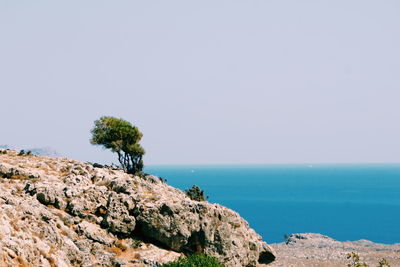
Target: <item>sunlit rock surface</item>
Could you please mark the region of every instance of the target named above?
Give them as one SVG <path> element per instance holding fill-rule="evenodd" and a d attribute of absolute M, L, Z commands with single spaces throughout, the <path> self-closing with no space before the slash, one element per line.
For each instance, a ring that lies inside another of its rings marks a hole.
<path fill-rule="evenodd" d="M 98 168 L 89 163 L 85 163 L 63 158 L 55 158 L 32 155 L 18 155 L 17 151 L 0 149 L 0 259 L 8 266 L 28 265 L 40 266 L 155 266 L 176 259 L 181 255 L 202 252 L 216 257 L 227 266 L 259 266 L 275 261 L 274 250 L 261 239 L 236 212 L 216 204 L 193 201 L 179 190 L 167 185 L 154 176 L 149 175 L 142 178 L 129 175 L 115 168 Z"/>

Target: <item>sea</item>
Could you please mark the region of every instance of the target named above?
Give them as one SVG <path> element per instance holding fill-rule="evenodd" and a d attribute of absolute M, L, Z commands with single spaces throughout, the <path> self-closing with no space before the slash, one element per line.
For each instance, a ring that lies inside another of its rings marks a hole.
<path fill-rule="evenodd" d="M 183 190 L 190 188 L 194 184 L 205 190 L 209 202 L 220 204 L 236 211 L 249 222 L 250 226 L 260 234 L 267 243 L 276 243 L 284 241 L 287 234 L 309 232 L 327 235 L 339 241 L 351 241 L 363 239 L 386 244 L 400 243 L 400 164 L 305 164 L 301 165 L 248 165 L 148 166 L 144 171 L 167 179 L 168 184 Z"/>

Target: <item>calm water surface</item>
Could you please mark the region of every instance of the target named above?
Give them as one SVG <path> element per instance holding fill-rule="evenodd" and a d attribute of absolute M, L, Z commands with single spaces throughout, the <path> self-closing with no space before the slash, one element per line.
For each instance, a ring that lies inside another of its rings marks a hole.
<path fill-rule="evenodd" d="M 262 237 L 268 243 L 282 242 L 284 234 L 303 232 L 315 232 L 328 235 L 340 241 L 366 239 L 376 242 L 385 243 L 400 243 L 400 164 L 387 164 L 383 165 L 265 165 L 231 166 L 227 165 L 215 166 L 151 166 L 146 168 L 147 172 L 166 178 L 169 184 L 183 190 L 188 188 L 195 184 L 206 191 L 210 202 L 218 203 L 239 212 Z"/>

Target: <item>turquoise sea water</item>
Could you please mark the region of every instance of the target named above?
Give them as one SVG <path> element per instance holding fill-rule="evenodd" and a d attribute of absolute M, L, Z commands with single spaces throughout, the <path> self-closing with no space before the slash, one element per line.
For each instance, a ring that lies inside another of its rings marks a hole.
<path fill-rule="evenodd" d="M 210 202 L 218 203 L 239 212 L 262 237 L 267 242 L 271 243 L 282 242 L 284 234 L 303 232 L 313 232 L 325 234 L 341 241 L 365 239 L 382 243 L 400 243 L 400 164 L 392 164 L 376 165 L 263 165 L 231 166 L 227 165 L 215 166 L 148 166 L 145 171 L 167 179 L 167 183 L 183 190 L 190 187 L 194 184 L 205 190 Z"/>

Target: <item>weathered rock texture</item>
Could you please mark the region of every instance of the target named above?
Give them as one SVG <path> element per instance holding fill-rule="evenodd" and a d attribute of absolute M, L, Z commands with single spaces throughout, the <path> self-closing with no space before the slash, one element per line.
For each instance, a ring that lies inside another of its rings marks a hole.
<path fill-rule="evenodd" d="M 271 245 L 275 250 L 277 254 L 277 260 L 270 265 L 274 267 L 345 267 L 352 261 L 346 258 L 351 251 L 357 253 L 360 257 L 360 262 L 365 262 L 371 267 L 377 266 L 380 259 L 385 258 L 391 265 L 391 267 L 400 267 L 400 244 L 388 245 L 374 243 L 370 241 L 365 240 L 341 242 L 320 234 L 306 233 L 302 234 L 293 234 L 288 238 L 286 242 Z"/>
<path fill-rule="evenodd" d="M 115 168 L 98 168 L 89 163 L 84 163 L 63 158 L 53 158 L 30 155 L 20 155 L 15 151 L 0 149 L 0 263 L 6 266 L 155 266 L 175 259 L 184 254 L 203 252 L 216 257 L 227 266 L 256 266 L 269 263 L 275 259 L 274 252 L 248 225 L 236 212 L 216 204 L 193 201 L 180 191 L 163 183 L 159 178 L 149 175 L 142 178 L 127 174 Z"/>

